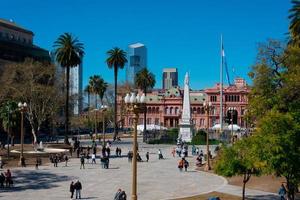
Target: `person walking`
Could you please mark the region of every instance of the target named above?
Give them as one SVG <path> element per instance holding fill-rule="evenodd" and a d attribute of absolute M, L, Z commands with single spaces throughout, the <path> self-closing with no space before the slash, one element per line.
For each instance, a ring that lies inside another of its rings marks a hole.
<path fill-rule="evenodd" d="M 70 190 L 69 188 L 71 195 L 71 199 L 73 199 L 73 197 L 75 189 L 74 182 L 72 181 L 70 185 Z"/>
<path fill-rule="evenodd" d="M 69 159 L 67 155 L 65 154 L 64 158 L 65 162 L 65 167 L 67 167 L 68 161 Z"/>
<path fill-rule="evenodd" d="M 54 158 L 54 167 L 58 167 L 58 155 L 56 154 Z"/>
<path fill-rule="evenodd" d="M 26 167 L 25 159 L 22 155 L 21 160 L 21 167 Z"/>
<path fill-rule="evenodd" d="M 175 151 L 176 153 L 175 147 L 173 148 L 172 149 L 171 153 L 174 158 L 175 156 Z"/>
<path fill-rule="evenodd" d="M 282 183 L 279 189 L 278 193 L 280 197 L 280 200 L 285 200 L 286 192 L 286 190 L 283 184 Z"/>
<path fill-rule="evenodd" d="M 5 175 L 2 173 L 1 172 L 0 179 L 0 187 L 3 188 L 4 186 L 5 179 Z"/>
<path fill-rule="evenodd" d="M 119 148 L 117 147 L 115 151 L 115 154 L 117 158 L 119 155 Z"/>
<path fill-rule="evenodd" d="M 123 190 L 119 188 L 115 195 L 114 200 L 126 200 L 127 199 L 127 195 L 126 194 L 124 190 L 123 192 Z"/>
<path fill-rule="evenodd" d="M 76 199 L 81 199 L 81 195 L 82 185 L 80 181 L 78 179 L 74 185 L 74 189 L 76 190 Z"/>
<path fill-rule="evenodd" d="M 13 182 L 12 179 L 12 175 L 10 170 L 8 168 L 5 174 L 5 179 L 6 187 L 10 187 L 11 186 Z"/>
<path fill-rule="evenodd" d="M 149 159 L 149 152 L 147 152 L 146 155 L 146 160 L 148 163 Z"/>
<path fill-rule="evenodd" d="M 92 164 L 96 164 L 96 156 L 93 152 L 92 157 Z"/>
<path fill-rule="evenodd" d="M 121 156 L 121 152 L 122 152 L 121 148 L 119 148 L 118 155 L 120 158 Z"/>
<path fill-rule="evenodd" d="M 158 157 L 159 159 L 163 159 L 163 156 L 160 148 L 158 151 Z"/>
<path fill-rule="evenodd" d="M 81 168 L 85 169 L 85 165 L 83 164 L 85 164 L 85 160 L 83 154 L 80 159 L 81 165 L 80 164 L 80 169 L 83 169 Z"/>
<path fill-rule="evenodd" d="M 184 158 L 183 158 L 179 160 L 178 167 L 178 168 L 181 173 L 183 168 L 184 162 Z"/>
<path fill-rule="evenodd" d="M 184 160 L 184 167 L 186 172 L 187 170 L 188 166 L 189 168 L 189 163 L 185 158 Z"/>

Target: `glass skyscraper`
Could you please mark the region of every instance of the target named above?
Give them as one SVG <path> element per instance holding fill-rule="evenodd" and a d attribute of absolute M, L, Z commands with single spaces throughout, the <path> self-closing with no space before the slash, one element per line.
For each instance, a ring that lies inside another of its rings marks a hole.
<path fill-rule="evenodd" d="M 145 45 L 141 43 L 137 43 L 129 45 L 127 54 L 128 56 L 128 64 L 126 68 L 126 79 L 127 83 L 134 84 L 135 74 L 141 70 L 142 69 L 147 67 L 147 49 Z"/>

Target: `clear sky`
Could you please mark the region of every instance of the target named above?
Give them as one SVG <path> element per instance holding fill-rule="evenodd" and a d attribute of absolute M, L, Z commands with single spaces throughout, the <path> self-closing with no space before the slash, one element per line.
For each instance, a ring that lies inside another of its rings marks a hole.
<path fill-rule="evenodd" d="M 183 83 L 184 75 L 186 71 L 190 72 L 190 81 L 192 89 L 200 89 L 214 85 L 219 80 L 220 46 L 220 35 L 223 34 L 225 51 L 231 76 L 240 76 L 249 80 L 247 74 L 255 61 L 257 44 L 270 38 L 285 39 L 288 28 L 288 11 L 291 5 L 289 0 L 176 0 L 47 0 L 16 0 L 12 1 L 1 1 L 0 10 L 0 18 L 12 19 L 18 24 L 35 32 L 34 43 L 48 50 L 52 49 L 53 43 L 59 35 L 65 32 L 69 32 L 75 35 L 84 43 L 85 51 L 83 77 L 84 85 L 86 85 L 90 75 L 99 74 L 109 83 L 113 83 L 113 70 L 109 70 L 105 63 L 106 51 L 116 46 L 127 50 L 128 43 L 143 42 L 148 47 L 148 67 L 156 76 L 157 82 L 156 87 L 161 87 L 162 68 L 167 67 L 177 67 L 179 71 L 179 82 Z M 125 80 L 125 70 L 122 70 L 119 75 L 119 80 Z"/>

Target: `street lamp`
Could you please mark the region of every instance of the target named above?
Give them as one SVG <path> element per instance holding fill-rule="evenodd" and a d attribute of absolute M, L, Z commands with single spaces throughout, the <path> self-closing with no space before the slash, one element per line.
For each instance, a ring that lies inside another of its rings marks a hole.
<path fill-rule="evenodd" d="M 210 111 L 213 107 L 211 102 L 208 102 L 208 104 L 205 100 L 203 103 L 203 106 L 206 112 L 207 123 L 206 132 L 206 138 L 207 154 L 207 160 L 205 168 L 206 172 L 207 171 L 211 170 L 210 162 L 209 145 L 209 115 Z"/>
<path fill-rule="evenodd" d="M 20 102 L 18 104 L 19 109 L 21 113 L 21 150 L 20 159 L 20 163 L 21 165 L 21 161 L 23 157 L 24 147 L 24 112 L 26 112 L 27 108 L 27 104 L 25 101 L 24 103 Z"/>
<path fill-rule="evenodd" d="M 94 130 L 96 139 L 97 137 L 97 111 L 100 110 L 96 108 L 96 109 L 93 110 L 94 113 L 95 111 L 95 118 L 94 123 L 95 129 Z"/>
<path fill-rule="evenodd" d="M 141 97 L 138 93 L 138 95 L 135 95 L 135 93 L 132 93 L 131 96 L 128 94 L 126 95 L 124 99 L 126 107 L 128 111 L 133 113 L 134 115 L 134 125 L 133 144 L 133 150 L 132 169 L 132 195 L 131 199 L 133 200 L 137 200 L 137 127 L 139 116 L 139 114 L 144 112 L 145 108 L 145 97 L 144 93 Z"/>
<path fill-rule="evenodd" d="M 108 107 L 109 106 L 103 105 L 101 106 L 102 114 L 102 126 L 103 140 L 103 148 L 105 145 L 105 117 L 104 113 Z"/>

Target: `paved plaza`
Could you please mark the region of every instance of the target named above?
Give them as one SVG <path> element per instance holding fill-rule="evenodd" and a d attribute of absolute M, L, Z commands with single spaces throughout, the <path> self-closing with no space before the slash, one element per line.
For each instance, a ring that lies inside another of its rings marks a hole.
<path fill-rule="evenodd" d="M 58 168 L 54 168 L 52 165 L 40 167 L 38 171 L 31 167 L 22 169 L 18 168 L 12 170 L 15 184 L 14 188 L 10 189 L 0 190 L 0 199 L 19 200 L 52 199 L 60 200 L 61 199 L 69 199 L 69 185 L 72 180 L 79 179 L 83 186 L 82 195 L 82 199 L 91 199 L 112 200 L 118 188 L 124 189 L 130 198 L 131 192 L 131 165 L 125 157 L 120 158 L 110 158 L 110 169 L 102 169 L 97 158 L 97 165 L 87 164 L 85 169 L 80 170 L 80 161 L 76 158 L 72 158 L 68 167 L 64 167 L 64 163 L 59 163 Z M 140 144 L 139 148 L 141 156 L 144 160 L 146 151 L 150 151 L 150 162 L 138 162 L 138 198 L 142 200 L 148 200 L 171 199 L 182 197 L 197 195 L 213 191 L 217 191 L 239 195 L 240 196 L 241 188 L 227 185 L 227 181 L 222 177 L 209 173 L 196 171 L 194 165 L 195 157 L 189 156 L 190 167 L 188 172 L 179 172 L 177 166 L 178 158 L 173 158 L 170 153 L 173 146 L 167 145 L 152 145 Z M 131 147 L 131 141 L 127 139 L 112 145 L 112 154 L 114 154 L 114 150 L 117 146 L 122 148 L 122 154 L 126 154 Z M 273 195 L 270 193 L 263 192 L 252 190 L 246 191 L 253 195 Z M 159 147 L 162 151 L 165 159 L 159 161 L 157 153 Z M 84 144 L 89 144 L 87 140 Z"/>

